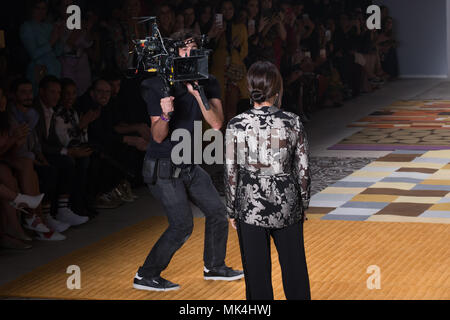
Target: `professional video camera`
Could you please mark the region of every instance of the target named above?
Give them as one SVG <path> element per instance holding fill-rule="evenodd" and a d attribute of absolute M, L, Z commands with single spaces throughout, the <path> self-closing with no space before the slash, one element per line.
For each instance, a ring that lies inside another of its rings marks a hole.
<path fill-rule="evenodd" d="M 205 49 L 207 41 L 206 35 L 201 36 L 201 39 L 192 39 L 191 42 L 198 40 L 199 49 L 192 49 L 189 57 L 180 57 L 178 49 L 188 46 L 188 42 L 184 41 L 179 41 L 162 37 L 156 22 L 156 17 L 143 17 L 138 19 L 140 23 L 151 23 L 151 35 L 141 40 L 134 40 L 135 50 L 130 53 L 136 67 L 134 70 L 135 75 L 141 72 L 155 73 L 164 81 L 164 96 L 170 96 L 172 86 L 177 82 L 188 82 L 192 84 L 195 90 L 199 91 L 204 105 L 208 111 L 210 108 L 203 87 L 194 82 L 201 80 L 206 80 L 209 78 L 208 65 L 210 50 Z"/>

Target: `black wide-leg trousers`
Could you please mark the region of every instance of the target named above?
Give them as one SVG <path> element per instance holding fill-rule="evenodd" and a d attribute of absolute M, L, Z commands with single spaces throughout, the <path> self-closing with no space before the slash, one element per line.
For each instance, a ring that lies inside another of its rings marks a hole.
<path fill-rule="evenodd" d="M 238 221 L 237 226 L 243 266 L 245 275 L 246 291 L 247 300 L 274 300 L 272 281 L 271 250 L 271 237 L 273 238 L 279 256 L 279 260 L 282 271 L 283 284 L 285 295 L 288 300 L 311 300 L 309 279 L 305 254 L 303 232 L 303 221 L 282 229 L 270 229 L 251 225 Z"/>

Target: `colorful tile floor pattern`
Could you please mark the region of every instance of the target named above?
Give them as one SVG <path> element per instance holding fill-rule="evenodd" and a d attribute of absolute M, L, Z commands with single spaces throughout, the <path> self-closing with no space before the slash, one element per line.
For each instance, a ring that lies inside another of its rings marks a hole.
<path fill-rule="evenodd" d="M 312 197 L 308 213 L 310 217 L 325 220 L 368 221 L 413 222 L 450 223 L 450 150 L 419 151 L 403 150 L 398 150 L 380 158 L 332 185 Z"/>

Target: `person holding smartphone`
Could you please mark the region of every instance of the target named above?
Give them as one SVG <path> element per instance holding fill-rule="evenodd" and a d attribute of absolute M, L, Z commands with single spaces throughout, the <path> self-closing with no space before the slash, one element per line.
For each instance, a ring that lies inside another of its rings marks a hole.
<path fill-rule="evenodd" d="M 217 44 L 212 57 L 212 61 L 211 73 L 216 77 L 220 84 L 222 89 L 221 93 L 224 98 L 224 112 L 226 122 L 237 114 L 237 106 L 240 99 L 248 99 L 248 93 L 246 89 L 246 83 L 245 79 L 246 71 L 246 66 L 244 61 L 248 54 L 248 42 L 247 29 L 245 25 L 236 22 L 235 15 L 235 7 L 231 0 L 222 1 L 220 14 L 223 16 L 223 27 L 224 31 L 217 39 Z"/>

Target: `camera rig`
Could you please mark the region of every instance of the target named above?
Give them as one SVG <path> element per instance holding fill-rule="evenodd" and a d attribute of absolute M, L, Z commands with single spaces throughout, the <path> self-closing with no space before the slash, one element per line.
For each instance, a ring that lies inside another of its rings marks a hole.
<path fill-rule="evenodd" d="M 199 92 L 206 110 L 211 110 L 202 85 L 197 85 L 196 81 L 209 79 L 209 74 L 208 65 L 210 50 L 204 49 L 207 43 L 207 39 L 206 35 L 202 35 L 199 39 L 175 40 L 168 38 L 163 38 L 156 22 L 156 17 L 142 17 L 134 19 L 139 20 L 138 23 L 150 23 L 150 35 L 144 39 L 133 40 L 135 46 L 134 51 L 130 52 L 130 57 L 136 66 L 133 70 L 134 74 L 139 74 L 140 72 L 155 73 L 161 78 L 164 84 L 163 89 L 163 96 L 167 97 L 171 95 L 171 90 L 175 83 L 180 82 L 188 82 L 192 84 L 193 88 Z M 193 42 L 197 42 L 199 49 L 191 49 L 189 57 L 179 57 L 179 49 L 184 47 Z"/>

